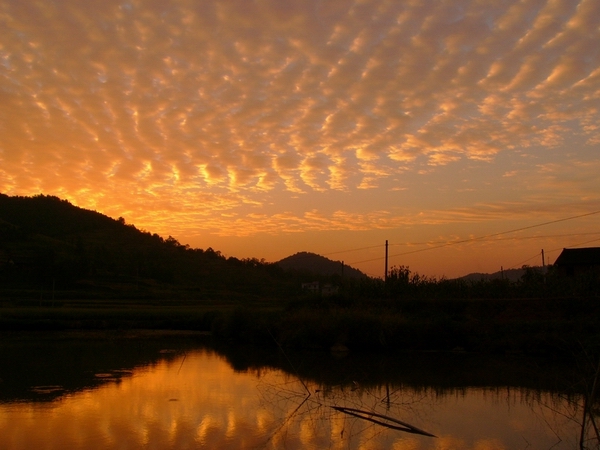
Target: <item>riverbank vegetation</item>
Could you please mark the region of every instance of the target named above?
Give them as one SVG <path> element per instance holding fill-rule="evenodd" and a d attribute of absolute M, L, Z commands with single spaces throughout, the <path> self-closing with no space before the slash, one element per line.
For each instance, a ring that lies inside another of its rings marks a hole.
<path fill-rule="evenodd" d="M 94 211 L 83 210 L 53 196 L 9 197 L 0 194 L 0 330 L 58 330 L 153 329 L 194 330 L 210 333 L 215 340 L 280 347 L 395 351 L 400 350 L 437 350 L 544 353 L 570 352 L 575 348 L 598 348 L 600 343 L 600 283 L 597 270 L 566 277 L 553 268 L 525 268 L 519 281 L 504 279 L 435 279 L 411 272 L 407 266 L 392 267 L 387 279 L 313 272 L 304 267 L 297 269 L 259 260 L 227 257 L 212 249 L 193 249 L 170 237 L 166 239 L 126 223 L 122 218 L 115 220 Z M 319 288 L 303 290 L 303 282 Z"/>
<path fill-rule="evenodd" d="M 0 309 L 0 330 L 24 331 L 47 330 L 109 330 L 142 329 L 195 330 L 211 334 L 214 340 L 238 344 L 251 344 L 270 347 L 379 351 L 420 350 L 469 351 L 500 353 L 508 352 L 552 355 L 567 354 L 584 349 L 600 349 L 600 304 L 597 297 L 509 298 L 475 299 L 469 298 L 356 298 L 341 294 L 329 297 L 299 296 L 290 300 L 272 300 L 260 302 L 240 299 L 228 302 L 131 303 L 104 305 L 100 302 L 73 302 L 52 305 L 5 306 Z"/>

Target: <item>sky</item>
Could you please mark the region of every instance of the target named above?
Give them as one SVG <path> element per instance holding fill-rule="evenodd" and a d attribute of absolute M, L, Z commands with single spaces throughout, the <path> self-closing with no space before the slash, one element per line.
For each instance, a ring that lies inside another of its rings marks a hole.
<path fill-rule="evenodd" d="M 275 261 L 300 251 L 315 252 L 382 278 L 384 271 L 385 244 L 388 240 L 389 267 L 402 265 L 429 277 L 448 277 L 532 265 L 553 262 L 564 247 L 600 245 L 600 4 L 597 0 L 224 0 L 101 0 L 0 0 L 0 192 L 9 195 L 54 195 L 150 231 L 199 249 L 211 247 L 227 256 Z"/>

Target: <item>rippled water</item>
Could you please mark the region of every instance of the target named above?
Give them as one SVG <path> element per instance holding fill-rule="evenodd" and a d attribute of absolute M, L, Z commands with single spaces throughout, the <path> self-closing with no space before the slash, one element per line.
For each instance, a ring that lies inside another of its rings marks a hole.
<path fill-rule="evenodd" d="M 168 342 L 49 342 L 13 346 L 3 350 L 0 389 L 0 449 L 182 449 L 211 448 L 234 449 L 264 448 L 311 449 L 329 448 L 352 449 L 572 449 L 579 448 L 582 413 L 580 396 L 524 386 L 481 385 L 476 378 L 466 383 L 451 382 L 444 386 L 415 381 L 410 375 L 394 376 L 396 370 L 411 372 L 411 356 L 406 356 L 400 369 L 392 364 L 374 366 L 372 360 L 361 363 L 361 358 L 337 359 L 330 355 L 304 354 L 295 358 L 279 355 L 278 360 L 288 369 L 278 368 L 276 363 L 252 362 L 252 357 L 242 352 L 233 356 L 196 344 Z M 439 367 L 438 377 L 442 380 L 458 376 L 451 371 L 465 368 L 449 366 L 447 358 Z M 391 428 L 413 426 L 436 436 L 431 437 Z M 322 375 L 299 375 L 308 364 L 316 364 L 308 372 Z M 377 371 L 376 382 L 359 375 Z M 593 449 L 597 442 L 587 439 L 586 446 Z M 387 371 L 389 381 L 382 381 L 381 371 Z"/>

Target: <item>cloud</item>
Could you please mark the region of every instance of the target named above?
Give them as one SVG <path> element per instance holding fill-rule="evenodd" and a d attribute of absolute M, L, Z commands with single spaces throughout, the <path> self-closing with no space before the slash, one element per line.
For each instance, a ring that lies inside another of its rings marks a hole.
<path fill-rule="evenodd" d="M 329 191 L 352 192 L 379 189 L 402 172 L 427 174 L 466 161 L 484 161 L 491 165 L 503 154 L 535 152 L 581 142 L 580 152 L 597 152 L 599 143 L 600 41 L 598 1 L 511 1 L 499 4 L 465 1 L 379 1 L 343 2 L 215 1 L 81 2 L 74 0 L 34 3 L 5 0 L 0 5 L 0 23 L 5 31 L 0 50 L 0 191 L 14 194 L 61 193 L 83 205 L 133 212 L 139 220 L 158 221 L 143 205 L 151 199 L 157 207 L 180 211 L 182 224 L 189 208 L 241 214 L 248 205 L 265 205 L 274 196 L 307 195 Z M 273 214 L 266 223 L 235 218 L 236 226 L 264 230 L 340 227 L 336 217 L 290 216 Z M 370 214 L 343 217 L 359 229 L 388 221 L 376 211 Z M 214 227 L 233 234 L 235 228 L 215 220 Z M 577 192 L 596 187 L 582 179 Z M 501 173 L 525 173 L 509 167 Z M 557 176 L 549 188 L 560 189 Z"/>
<path fill-rule="evenodd" d="M 538 176 L 539 189 L 554 193 L 561 198 L 571 199 L 573 201 L 597 201 L 600 196 L 597 194 L 599 185 L 597 174 L 600 169 L 600 161 L 596 160 L 566 160 L 559 163 L 550 163 L 540 164 L 537 168 Z"/>
<path fill-rule="evenodd" d="M 539 223 L 575 215 L 586 208 L 598 208 L 598 198 L 591 199 L 581 199 L 576 203 L 566 203 L 556 206 L 542 206 L 536 201 L 485 203 L 451 209 L 411 210 L 389 210 L 377 209 L 362 213 L 339 210 L 324 214 L 317 210 L 307 210 L 300 214 L 290 211 L 274 214 L 249 214 L 242 216 L 227 214 L 219 216 L 209 216 L 199 213 L 179 214 L 176 221 L 171 220 L 170 230 L 182 233 L 188 220 L 202 220 L 201 226 L 196 229 L 219 236 L 247 237 L 263 234 L 283 235 L 304 232 L 344 231 L 393 230 L 417 226 L 447 226 L 451 224 L 495 224 L 509 217 L 512 223 L 530 223 L 532 214 L 536 215 Z M 496 231 L 506 231 L 500 227 Z"/>

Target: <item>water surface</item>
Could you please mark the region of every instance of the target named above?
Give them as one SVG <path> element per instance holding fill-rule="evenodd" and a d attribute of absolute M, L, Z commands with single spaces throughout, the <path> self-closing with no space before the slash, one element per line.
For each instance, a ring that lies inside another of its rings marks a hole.
<path fill-rule="evenodd" d="M 575 392 L 562 392 L 551 381 L 563 377 L 561 371 L 552 376 L 543 366 L 526 359 L 505 361 L 455 355 L 404 355 L 396 357 L 347 355 L 334 356 L 323 352 L 285 354 L 275 351 L 254 353 L 247 349 L 216 350 L 197 341 L 161 340 L 48 340 L 5 343 L 0 350 L 0 423 L 1 449 L 180 449 L 212 448 L 235 449 L 262 448 L 313 449 L 476 449 L 579 449 L 583 398 Z M 388 419 L 411 425 L 436 437 L 388 428 L 399 424 Z M 586 448 L 598 447 L 586 428 Z M 360 410 L 362 418 L 350 414 Z"/>

